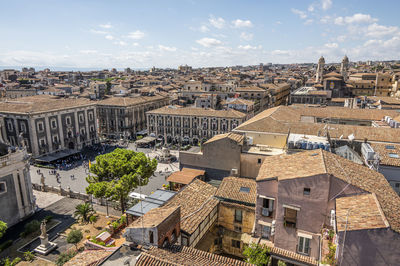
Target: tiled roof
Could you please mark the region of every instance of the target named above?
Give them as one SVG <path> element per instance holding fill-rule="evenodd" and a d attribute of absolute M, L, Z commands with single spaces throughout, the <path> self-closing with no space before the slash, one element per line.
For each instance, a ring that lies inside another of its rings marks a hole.
<path fill-rule="evenodd" d="M 194 179 L 199 176 L 203 176 L 205 173 L 205 171 L 203 170 L 194 169 L 188 168 L 184 168 L 180 171 L 178 171 L 173 173 L 166 179 L 168 182 L 172 182 L 182 184 L 188 184 L 194 180 L 192 179 Z"/>
<path fill-rule="evenodd" d="M 172 213 L 176 211 L 177 208 L 179 208 L 178 206 L 174 206 L 169 208 L 165 207 L 161 207 L 152 209 L 139 218 L 133 222 L 127 227 L 131 228 L 152 227 L 156 227 L 172 214 Z"/>
<path fill-rule="evenodd" d="M 63 265 L 67 266 L 82 266 L 93 265 L 97 265 L 105 259 L 115 251 L 111 249 L 109 250 L 86 250 L 77 254 L 70 260 Z"/>
<path fill-rule="evenodd" d="M 400 144 L 389 144 L 375 143 L 371 143 L 371 146 L 374 150 L 376 152 L 379 154 L 380 161 L 380 165 L 386 165 L 391 166 L 400 167 Z M 389 154 L 398 154 L 399 158 L 394 158 L 389 156 Z M 389 149 L 387 147 L 392 145 L 393 149 Z"/>
<path fill-rule="evenodd" d="M 54 111 L 71 108 L 73 108 L 94 105 L 97 103 L 85 98 L 61 98 L 56 96 L 44 95 L 37 95 L 35 96 L 23 97 L 18 99 L 2 101 L 0 103 L 0 112 L 11 113 L 21 113 L 25 114 L 30 113 L 36 113 Z"/>
<path fill-rule="evenodd" d="M 271 178 L 276 178 L 280 180 L 305 177 L 321 174 L 329 174 L 359 188 L 371 193 L 375 193 L 383 211 L 385 216 L 389 223 L 392 229 L 400 233 L 400 198 L 393 190 L 383 175 L 375 171 L 334 154 L 320 149 L 321 150 L 311 150 L 289 155 L 270 156 L 265 159 L 259 171 L 259 174 L 255 180 L 259 181 Z"/>
<path fill-rule="evenodd" d="M 241 143 L 243 141 L 244 137 L 242 134 L 240 134 L 229 132 L 231 133 L 220 134 L 216 135 L 204 143 L 202 145 L 214 142 L 222 139 L 227 138 L 238 143 Z"/>
<path fill-rule="evenodd" d="M 236 118 L 240 119 L 245 117 L 247 115 L 243 113 L 235 110 L 230 109 L 228 110 L 218 110 L 198 108 L 189 107 L 181 108 L 177 108 L 173 106 L 166 106 L 161 108 L 153 110 L 147 112 L 147 114 L 160 114 L 165 115 L 198 116 L 215 117 L 230 118 Z"/>
<path fill-rule="evenodd" d="M 256 180 L 252 179 L 233 177 L 225 177 L 222 181 L 215 195 L 216 197 L 231 200 L 238 202 L 243 202 L 248 204 L 255 205 L 256 201 Z M 245 188 L 242 191 L 241 188 Z M 248 187 L 248 192 L 246 191 Z"/>
<path fill-rule="evenodd" d="M 295 106 L 280 106 L 268 109 L 243 123 L 233 130 L 235 132 L 251 131 L 271 133 L 286 134 L 289 132 L 297 134 L 316 135 L 326 135 L 326 123 L 302 122 L 303 117 L 334 118 L 351 119 L 371 121 L 382 120 L 387 115 L 393 117 L 398 113 L 393 110 L 354 109 L 339 107 L 327 107 L 323 108 L 309 107 Z M 378 128 L 366 126 L 361 126 L 334 124 L 329 131 L 331 138 L 339 138 L 345 136 L 354 135 L 356 140 L 364 140 L 400 143 L 400 137 L 399 130 L 394 128 Z"/>
<path fill-rule="evenodd" d="M 218 200 L 213 197 L 217 189 L 215 187 L 195 178 L 193 182 L 188 185 L 166 204 L 165 207 L 181 206 L 181 229 L 191 235 L 197 228 L 200 224 L 210 213 L 218 204 Z"/>
<path fill-rule="evenodd" d="M 338 198 L 336 200 L 336 216 L 340 218 L 336 218 L 337 223 L 337 227 L 338 231 L 353 230 L 373 229 L 378 228 L 387 228 L 389 225 L 380 207 L 380 205 L 375 195 L 376 194 L 365 194 L 353 196 Z"/>
<path fill-rule="evenodd" d="M 236 88 L 236 92 L 265 92 L 265 89 L 259 87 L 253 86 L 249 87 L 240 87 Z"/>
<path fill-rule="evenodd" d="M 98 101 L 97 104 L 101 106 L 128 106 L 141 104 L 159 100 L 164 100 L 167 98 L 159 95 L 154 95 L 156 96 L 149 96 L 129 97 L 110 97 L 103 100 Z"/>
<path fill-rule="evenodd" d="M 307 265 L 318 265 L 318 261 L 313 258 L 314 257 L 299 254 L 288 250 L 276 247 L 274 245 L 271 241 L 263 239 L 253 238 L 252 237 L 251 242 L 255 243 L 259 242 L 259 244 L 264 245 L 265 245 L 270 248 L 270 253 L 277 256 L 285 259 L 294 260 L 303 263 Z"/>
<path fill-rule="evenodd" d="M 182 246 L 178 246 L 174 245 L 166 248 L 162 248 L 152 247 L 147 251 L 142 252 L 137 260 L 135 265 L 138 266 L 158 265 L 163 266 L 187 265 L 194 266 L 203 266 L 207 265 L 214 266 L 239 266 L 252 265 L 243 261 L 198 250 L 194 248 Z"/>

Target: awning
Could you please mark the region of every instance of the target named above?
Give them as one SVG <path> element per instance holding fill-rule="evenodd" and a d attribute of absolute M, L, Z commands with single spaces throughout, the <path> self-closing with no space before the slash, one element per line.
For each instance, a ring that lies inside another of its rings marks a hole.
<path fill-rule="evenodd" d="M 81 151 L 77 150 L 65 149 L 67 150 L 60 151 L 47 155 L 42 156 L 34 159 L 36 160 L 34 161 L 49 163 L 63 158 L 76 154 L 80 152 Z"/>
<path fill-rule="evenodd" d="M 146 137 L 145 137 L 139 140 L 135 141 L 136 144 L 147 144 L 152 142 L 156 140 L 156 139 L 157 138 L 148 136 Z"/>
<path fill-rule="evenodd" d="M 204 176 L 205 172 L 204 170 L 193 169 L 189 168 L 184 168 L 180 171 L 178 171 L 171 174 L 166 180 L 169 182 L 177 183 L 180 184 L 184 184 L 186 185 L 193 181 L 196 178 L 200 176 Z"/>

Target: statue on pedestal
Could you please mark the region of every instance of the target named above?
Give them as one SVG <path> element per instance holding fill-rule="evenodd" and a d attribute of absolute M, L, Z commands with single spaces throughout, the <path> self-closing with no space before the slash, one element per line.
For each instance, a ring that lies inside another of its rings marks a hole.
<path fill-rule="evenodd" d="M 57 244 L 50 242 L 49 243 L 46 227 L 46 222 L 44 219 L 41 223 L 40 227 L 41 233 L 40 237 L 41 244 L 33 251 L 40 253 L 38 254 L 46 255 L 50 252 L 57 247 Z"/>

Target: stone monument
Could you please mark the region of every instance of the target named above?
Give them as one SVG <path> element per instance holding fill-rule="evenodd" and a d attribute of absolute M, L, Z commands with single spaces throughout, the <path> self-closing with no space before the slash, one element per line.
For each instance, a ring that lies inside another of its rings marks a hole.
<path fill-rule="evenodd" d="M 56 248 L 57 246 L 58 245 L 48 240 L 48 236 L 46 230 L 46 224 L 45 220 L 43 220 L 40 227 L 41 231 L 41 233 L 40 237 L 41 243 L 34 251 L 42 255 L 46 255 Z"/>

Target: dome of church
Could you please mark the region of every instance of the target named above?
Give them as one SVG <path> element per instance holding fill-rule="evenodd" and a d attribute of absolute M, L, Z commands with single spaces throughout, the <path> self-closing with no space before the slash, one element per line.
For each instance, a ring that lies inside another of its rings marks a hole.
<path fill-rule="evenodd" d="M 321 56 L 318 62 L 320 65 L 321 63 L 324 64 L 325 62 L 325 60 L 323 56 Z"/>
<path fill-rule="evenodd" d="M 349 60 L 347 56 L 348 55 L 345 55 L 342 61 L 344 63 L 348 63 L 349 61 Z"/>

